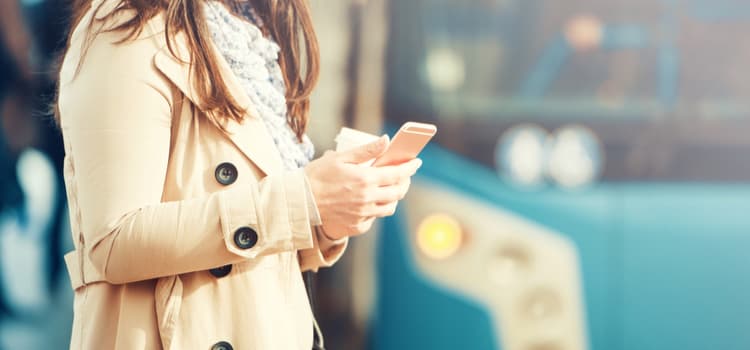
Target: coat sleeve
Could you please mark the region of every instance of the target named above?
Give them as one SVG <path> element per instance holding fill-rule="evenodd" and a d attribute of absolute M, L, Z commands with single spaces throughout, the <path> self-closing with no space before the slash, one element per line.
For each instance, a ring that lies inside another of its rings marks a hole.
<path fill-rule="evenodd" d="M 153 67 L 149 57 L 137 43 L 122 45 L 102 44 L 98 37 L 89 49 L 85 63 L 77 74 L 70 73 L 76 68 L 63 64 L 59 104 L 63 134 L 67 153 L 66 166 L 71 167 L 71 178 L 66 179 L 70 201 L 74 203 L 75 229 L 80 231 L 79 253 L 106 282 L 119 284 L 208 269 L 280 252 L 315 248 L 315 236 L 307 208 L 306 181 L 303 170 L 270 175 L 258 182 L 236 183 L 227 189 L 197 198 L 171 202 L 161 202 L 169 158 L 172 105 L 172 88 Z"/>

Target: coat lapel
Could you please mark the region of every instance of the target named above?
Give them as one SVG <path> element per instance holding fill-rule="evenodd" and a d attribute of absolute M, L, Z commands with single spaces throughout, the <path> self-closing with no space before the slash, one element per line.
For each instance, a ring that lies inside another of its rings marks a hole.
<path fill-rule="evenodd" d="M 245 117 L 241 123 L 227 118 L 225 126 L 228 133 L 227 137 L 236 145 L 239 150 L 267 175 L 278 172 L 282 170 L 282 161 L 274 142 L 255 108 L 225 59 L 214 45 L 209 42 L 210 49 L 213 55 L 217 59 L 221 75 L 231 95 L 246 111 Z M 154 65 L 170 80 L 197 106 L 202 106 L 192 83 L 192 65 L 184 36 L 178 33 L 173 39 L 174 56 L 166 45 L 157 52 L 154 58 Z"/>

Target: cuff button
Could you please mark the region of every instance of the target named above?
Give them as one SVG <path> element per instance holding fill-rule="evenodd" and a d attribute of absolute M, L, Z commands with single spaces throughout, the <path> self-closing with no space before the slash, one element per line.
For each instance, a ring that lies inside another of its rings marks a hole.
<path fill-rule="evenodd" d="M 214 277 L 219 278 L 220 278 L 224 277 L 230 274 L 232 270 L 232 264 L 208 270 Z"/>
<path fill-rule="evenodd" d="M 245 226 L 240 228 L 235 231 L 234 238 L 234 242 L 237 247 L 244 250 L 252 248 L 256 244 L 258 240 L 258 236 L 255 230 L 249 227 Z"/>
<path fill-rule="evenodd" d="M 215 344 L 211 347 L 211 350 L 233 350 L 233 346 L 229 343 L 225 341 L 222 341 Z"/>
<path fill-rule="evenodd" d="M 238 176 L 238 170 L 234 164 L 227 162 L 219 164 L 215 170 L 215 177 L 216 181 L 223 185 L 227 186 L 233 184 L 237 180 Z"/>

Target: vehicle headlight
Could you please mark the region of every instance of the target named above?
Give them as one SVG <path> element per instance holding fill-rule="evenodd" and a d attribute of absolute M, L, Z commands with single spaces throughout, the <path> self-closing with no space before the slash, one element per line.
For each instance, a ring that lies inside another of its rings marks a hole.
<path fill-rule="evenodd" d="M 603 167 L 603 150 L 600 140 L 592 130 L 584 126 L 578 125 L 570 125 L 557 130 L 549 139 L 547 166 L 548 175 L 560 186 L 568 188 L 575 188 L 587 185 L 595 181 L 602 171 Z"/>
<path fill-rule="evenodd" d="M 460 223 L 452 216 L 445 214 L 434 214 L 424 218 L 417 228 L 417 237 L 416 242 L 421 252 L 427 256 L 434 259 L 445 259 L 454 255 L 460 247 L 464 239 L 462 229 Z"/>
<path fill-rule="evenodd" d="M 508 130 L 503 134 L 498 142 L 496 150 L 496 157 L 497 165 L 500 176 L 507 178 L 513 183 L 526 187 L 535 187 L 540 185 L 544 182 L 545 168 L 546 145 L 548 136 L 547 132 L 539 126 L 531 124 L 523 124 L 514 127 Z"/>

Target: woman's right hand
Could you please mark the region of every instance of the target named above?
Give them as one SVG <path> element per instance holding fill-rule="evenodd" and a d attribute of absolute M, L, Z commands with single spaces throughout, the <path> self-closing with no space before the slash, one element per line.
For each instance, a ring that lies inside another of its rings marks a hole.
<path fill-rule="evenodd" d="M 344 152 L 328 151 L 320 158 L 309 163 L 305 169 L 313 193 L 326 235 L 333 239 L 361 234 L 369 230 L 375 218 L 389 216 L 395 212 L 398 201 L 404 197 L 410 185 L 410 179 L 421 165 L 421 160 L 415 159 L 398 165 L 378 167 L 366 167 L 359 165 L 380 156 L 388 148 L 389 142 L 386 135 L 376 141 Z"/>

